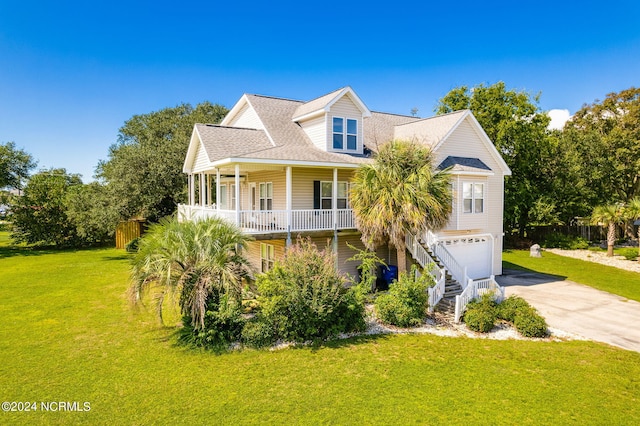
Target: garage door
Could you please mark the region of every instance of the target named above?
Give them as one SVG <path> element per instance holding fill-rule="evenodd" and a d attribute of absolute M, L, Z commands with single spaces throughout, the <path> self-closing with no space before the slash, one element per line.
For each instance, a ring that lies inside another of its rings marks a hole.
<path fill-rule="evenodd" d="M 461 266 L 467 266 L 467 274 L 471 279 L 488 278 L 492 273 L 492 267 L 491 263 L 492 255 L 492 244 L 489 237 L 472 237 L 468 238 L 460 238 L 443 240 L 442 243 L 455 258 Z"/>

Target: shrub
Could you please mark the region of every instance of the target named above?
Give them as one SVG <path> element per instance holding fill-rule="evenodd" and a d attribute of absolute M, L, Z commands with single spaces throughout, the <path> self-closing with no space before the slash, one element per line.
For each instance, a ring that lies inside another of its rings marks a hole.
<path fill-rule="evenodd" d="M 141 239 L 141 237 L 136 237 L 129 241 L 125 246 L 125 250 L 129 253 L 135 253 L 139 250 L 138 249 Z"/>
<path fill-rule="evenodd" d="M 401 273 L 398 280 L 391 284 L 388 293 L 380 295 L 375 302 L 375 309 L 378 319 L 384 323 L 390 324 L 402 327 L 415 326 L 421 324 L 424 318 L 428 304 L 428 287 L 433 284 L 433 278 L 428 274 L 424 274 L 417 276 L 415 267 L 413 267 L 410 273 Z"/>
<path fill-rule="evenodd" d="M 346 280 L 339 275 L 335 268 L 335 255 L 327 250 L 319 251 L 315 245 L 308 239 L 299 238 L 296 244 L 288 249 L 285 259 L 276 263 L 273 269 L 257 278 L 257 284 L 261 311 L 254 320 L 264 323 L 263 327 L 270 327 L 273 338 L 294 341 L 320 340 L 333 337 L 342 332 L 359 331 L 365 328 L 364 317 L 365 313 L 364 304 L 354 291 L 345 287 Z M 248 337 L 257 330 L 247 330 Z"/>
<path fill-rule="evenodd" d="M 574 237 L 570 236 L 557 232 L 553 232 L 545 237 L 541 245 L 546 248 L 557 248 L 569 250 L 587 249 L 590 246 L 587 240 L 581 237 Z"/>
<path fill-rule="evenodd" d="M 185 343 L 200 347 L 213 348 L 226 346 L 240 339 L 241 333 L 243 329 L 244 322 L 241 315 L 242 311 L 241 304 L 226 294 L 214 290 L 208 295 L 206 305 L 207 306 L 204 317 L 204 326 L 198 329 L 194 328 L 192 318 L 187 315 L 183 315 L 183 327 L 180 334 L 180 340 Z"/>
<path fill-rule="evenodd" d="M 547 328 L 547 324 L 543 317 L 539 315 L 534 308 L 528 307 L 530 308 L 522 308 L 518 309 L 513 323 L 517 330 L 525 337 L 545 337 L 548 333 Z"/>
<path fill-rule="evenodd" d="M 242 331 L 241 336 L 242 342 L 251 347 L 260 348 L 271 345 L 276 340 L 272 326 L 266 322 L 254 317 L 253 319 L 246 322 Z"/>
<path fill-rule="evenodd" d="M 462 319 L 471 330 L 484 333 L 491 331 L 494 327 L 497 319 L 498 318 L 496 305 L 493 293 L 485 293 L 479 300 L 475 300 L 469 303 Z"/>
<path fill-rule="evenodd" d="M 628 260 L 637 260 L 638 256 L 638 248 L 634 247 L 626 247 L 628 248 L 623 248 L 618 250 L 618 254 L 624 257 Z"/>
<path fill-rule="evenodd" d="M 529 309 L 531 308 L 528 302 L 522 298 L 517 296 L 510 296 L 502 301 L 501 303 L 496 306 L 497 317 L 506 321 L 513 323 L 517 314 L 520 309 Z"/>

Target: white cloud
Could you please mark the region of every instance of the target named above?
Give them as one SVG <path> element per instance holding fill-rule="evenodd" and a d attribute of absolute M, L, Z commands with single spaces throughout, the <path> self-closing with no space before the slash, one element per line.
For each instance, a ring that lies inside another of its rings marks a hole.
<path fill-rule="evenodd" d="M 564 126 L 564 125 L 571 117 L 569 110 L 565 109 L 552 109 L 548 111 L 548 114 L 551 119 L 550 123 L 548 127 L 550 129 L 554 129 L 561 130 Z"/>

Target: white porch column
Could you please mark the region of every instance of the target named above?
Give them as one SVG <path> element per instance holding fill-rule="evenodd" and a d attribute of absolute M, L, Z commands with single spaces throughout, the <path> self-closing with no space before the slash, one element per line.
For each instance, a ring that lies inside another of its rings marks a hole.
<path fill-rule="evenodd" d="M 216 167 L 216 210 L 220 211 L 220 206 L 221 202 L 220 197 L 220 169 Z"/>
<path fill-rule="evenodd" d="M 188 204 L 190 205 L 194 205 L 195 201 L 194 176 L 191 172 L 188 176 L 188 183 L 189 195 Z"/>
<path fill-rule="evenodd" d="M 332 198 L 332 202 L 333 228 L 337 230 L 337 203 L 338 181 L 338 169 L 334 167 L 333 172 L 333 179 Z"/>
<path fill-rule="evenodd" d="M 235 168 L 235 205 L 234 207 L 236 211 L 236 224 L 240 227 L 240 165 L 236 163 Z"/>
<path fill-rule="evenodd" d="M 199 178 L 200 198 L 200 205 L 203 206 L 205 205 L 205 190 L 204 173 L 200 173 Z"/>
<path fill-rule="evenodd" d="M 292 167 L 287 165 L 286 170 L 286 199 L 287 221 L 287 234 L 286 247 L 290 246 L 291 242 L 291 234 L 292 212 Z"/>

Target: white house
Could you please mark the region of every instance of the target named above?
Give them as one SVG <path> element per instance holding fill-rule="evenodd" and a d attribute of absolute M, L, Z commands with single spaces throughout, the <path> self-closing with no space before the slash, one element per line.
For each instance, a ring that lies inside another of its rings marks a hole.
<path fill-rule="evenodd" d="M 257 239 L 248 246 L 249 258 L 258 270 L 267 270 L 297 235 L 309 236 L 321 245 L 331 244 L 338 255 L 338 268 L 355 275 L 357 265 L 346 261 L 353 253 L 346 243 L 362 247 L 348 198 L 350 180 L 359 165 L 372 161 L 371 156 L 381 144 L 393 139 L 410 139 L 430 146 L 435 150 L 438 167 L 451 169 L 454 199 L 452 216 L 445 228 L 408 238 L 409 254 L 424 266 L 423 248 L 431 249 L 427 256 L 437 255 L 454 277 L 465 287 L 467 281 L 490 277 L 502 273 L 501 260 L 503 230 L 503 183 L 510 170 L 471 112 L 461 111 L 425 119 L 371 111 L 349 86 L 307 102 L 249 94 L 243 95 L 219 125 L 195 124 L 183 169 L 189 180 L 189 203 L 178 207 L 181 220 L 193 220 L 212 215 L 224 217 Z M 384 247 L 378 251 L 390 264 L 396 264 L 395 251 Z"/>

